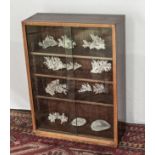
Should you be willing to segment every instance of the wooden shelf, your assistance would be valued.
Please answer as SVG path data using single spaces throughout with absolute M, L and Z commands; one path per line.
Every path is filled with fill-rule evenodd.
M 97 105 L 109 107 L 113 107 L 113 104 L 103 103 L 93 102 L 87 101 L 77 100 L 73 100 L 64 98 L 50 97 L 38 95 L 36 95 L 36 98 L 41 99 L 47 99 L 61 101 L 71 102 L 78 103 L 88 104 L 93 105 Z
M 90 79 L 80 78 L 65 76 L 60 76 L 52 75 L 48 75 L 35 73 L 33 75 L 37 77 L 41 77 L 54 78 L 62 79 L 71 80 L 79 81 L 92 82 L 98 82 L 108 84 L 113 84 L 113 81 L 106 81 L 100 80 Z
M 93 59 L 104 60 L 112 61 L 113 59 L 109 57 L 104 57 L 90 56 L 76 55 L 71 55 L 67 54 L 69 55 L 65 54 L 51 53 L 39 52 L 35 51 L 37 52 L 30 52 L 31 55 L 46 56 L 53 56 L 60 57 L 75 58 L 89 59 Z

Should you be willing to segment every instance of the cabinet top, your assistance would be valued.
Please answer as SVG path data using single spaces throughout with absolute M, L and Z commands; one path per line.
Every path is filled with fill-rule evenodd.
M 23 23 L 27 24 L 34 23 L 44 23 L 42 22 L 48 23 L 46 22 L 51 23 L 49 22 L 53 23 L 57 22 L 58 23 L 80 23 L 97 24 L 116 24 L 122 22 L 124 22 L 125 16 L 126 15 L 116 15 L 98 14 L 68 14 L 50 13 L 37 13 L 32 16 L 24 20 L 23 19 Z

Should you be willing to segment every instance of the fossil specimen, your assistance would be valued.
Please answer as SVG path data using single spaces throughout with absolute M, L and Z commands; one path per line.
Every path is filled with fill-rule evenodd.
M 78 91 L 79 93 L 88 91 L 92 91 L 92 89 L 90 85 L 91 84 L 86 83 L 84 84 L 82 84 L 80 89 Z
M 111 126 L 107 121 L 103 120 L 95 120 L 95 121 L 91 123 L 91 129 L 94 131 L 101 131 L 109 129 Z
M 71 69 L 76 70 L 81 67 L 82 67 L 82 65 L 77 63 L 76 61 L 73 65 L 73 62 L 70 62 L 66 64 L 62 62 L 60 58 L 58 57 L 44 57 L 45 61 L 43 63 L 48 67 L 46 68 L 51 69 L 55 71 L 58 70 L 66 68 L 68 70 L 73 70 Z
M 72 40 L 70 39 L 65 35 L 60 37 L 62 38 L 60 39 L 58 39 L 58 46 L 61 47 L 68 49 L 70 49 L 74 48 L 75 45 L 76 47 L 76 43 Z
M 110 71 L 111 69 L 111 63 L 108 63 L 108 61 L 100 60 L 92 60 L 91 64 L 92 66 L 91 74 L 92 73 L 101 73 L 105 71 L 106 72 Z
M 92 34 L 90 34 L 90 36 L 92 40 L 92 42 L 89 42 L 85 40 L 83 40 L 83 47 L 86 48 L 88 47 L 90 49 L 95 49 L 99 50 L 102 49 L 106 49 L 105 45 L 105 41 L 100 37 L 96 35 Z
M 66 95 L 68 90 L 67 87 L 67 85 L 65 84 L 60 84 L 59 80 L 58 79 L 53 81 L 52 81 L 48 84 L 47 85 L 46 89 L 45 87 L 45 92 L 48 93 L 53 96 L 54 95 L 56 94 L 54 93 L 62 93 Z
M 54 40 L 53 36 L 51 36 L 47 35 L 45 39 L 41 42 L 38 43 L 38 45 L 42 47 L 44 49 L 49 48 L 47 47 L 52 47 L 57 45 L 57 41 Z
M 66 116 L 65 115 L 63 112 L 61 116 L 58 112 L 53 112 L 55 113 L 50 114 L 52 113 L 49 114 L 48 119 L 49 120 L 51 121 L 49 122 L 55 123 L 56 118 L 57 119 L 61 121 L 61 125 L 62 124 L 68 121 L 68 117 Z
M 95 94 L 99 94 L 105 92 L 105 89 L 103 84 L 97 84 L 93 85 L 93 91 Z
M 73 126 L 84 126 L 82 125 L 86 124 L 86 119 L 81 117 L 76 117 L 78 118 L 73 119 L 71 123 Z

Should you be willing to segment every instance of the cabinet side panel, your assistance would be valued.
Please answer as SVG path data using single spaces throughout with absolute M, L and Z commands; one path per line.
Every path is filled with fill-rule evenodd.
M 27 41 L 26 34 L 26 30 L 24 22 L 22 24 L 23 38 L 24 47 L 25 57 L 26 66 L 27 74 L 28 84 L 29 92 L 30 104 L 31 110 L 32 120 L 33 130 L 36 130 L 36 126 L 35 113 L 33 101 L 32 89 L 31 82 L 30 70 L 29 59 L 28 52 Z
M 126 98 L 125 89 L 125 18 L 122 18 L 122 21 L 118 24 L 116 24 L 116 45 L 117 50 L 116 54 L 117 54 L 116 58 L 117 68 L 117 88 L 118 104 L 118 120 L 122 122 L 122 121 L 124 122 L 126 120 L 125 117 L 126 104 L 125 103 Z

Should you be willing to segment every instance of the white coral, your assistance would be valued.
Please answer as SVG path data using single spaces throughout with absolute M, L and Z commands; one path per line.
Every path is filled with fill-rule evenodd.
M 76 61 L 74 64 L 71 62 L 66 64 L 66 69 L 68 70 L 73 70 L 71 69 L 76 70 L 81 67 L 82 67 L 82 65 L 77 63 Z
M 60 84 L 59 80 L 58 79 L 53 81 L 52 81 L 48 84 L 47 85 L 46 89 L 45 87 L 45 92 L 48 93 L 53 96 L 54 95 L 56 94 L 54 93 L 62 93 L 66 95 L 68 90 L 67 87 L 67 85 L 65 84 Z
M 62 38 L 60 39 L 58 39 L 58 46 L 61 47 L 68 49 L 70 49 L 74 48 L 75 45 L 76 47 L 76 43 L 72 40 L 70 39 L 65 35 L 60 37 Z
M 66 68 L 66 67 L 63 63 L 60 58 L 56 57 L 44 57 L 45 61 L 43 63 L 48 67 L 46 68 L 51 69 L 55 71 L 61 69 Z
M 56 122 L 55 121 L 59 115 L 59 113 L 55 112 L 54 113 L 50 114 L 52 113 L 49 114 L 48 119 L 49 120 L 52 122 Z
M 71 62 L 70 62 L 66 64 L 62 62 L 60 58 L 56 57 L 44 57 L 45 61 L 43 63 L 48 67 L 46 68 L 51 69 L 55 71 L 58 70 L 66 68 L 68 70 L 73 70 L 71 69 L 76 70 L 81 67 L 82 67 L 82 65 L 77 63 L 76 61 L 74 64 Z
M 89 42 L 85 40 L 83 40 L 83 47 L 86 48 L 88 47 L 90 49 L 95 49 L 99 50 L 102 49 L 106 49 L 105 44 L 104 38 L 103 40 L 101 37 L 100 37 L 96 35 L 92 34 L 90 34 L 90 36 L 92 40 L 92 42 Z
M 94 92 L 96 94 L 104 93 L 105 92 L 105 88 L 103 84 L 97 84 L 97 83 L 92 86 L 90 84 L 86 83 L 85 83 L 83 84 L 82 84 L 80 89 L 77 91 L 80 93 L 89 91 L 90 93 L 91 91 Z
M 62 124 L 68 121 L 68 117 L 66 116 L 65 115 L 63 112 L 61 116 L 60 113 L 56 112 L 53 113 L 50 113 L 48 117 L 48 120 L 50 120 L 50 122 L 55 123 L 56 118 L 57 119 L 61 121 L 61 125 Z
M 47 35 L 45 39 L 41 42 L 38 43 L 38 45 L 42 47 L 44 49 L 45 49 L 51 46 L 52 47 L 57 45 L 57 41 L 55 41 L 53 36 L 51 36 Z
M 103 84 L 95 84 L 93 87 L 93 91 L 95 94 L 99 94 L 105 92 L 105 88 Z
M 92 73 L 101 73 L 105 71 L 106 72 L 110 71 L 111 69 L 111 63 L 108 63 L 108 61 L 100 60 L 92 60 L 91 64 L 92 66 L 91 74 Z
M 86 83 L 84 84 L 82 84 L 80 89 L 78 91 L 79 93 L 88 91 L 92 91 L 92 89 L 90 85 L 91 84 Z
M 63 112 L 62 115 L 58 118 L 61 120 L 61 124 L 62 124 L 68 121 L 68 116 L 67 118 Z

